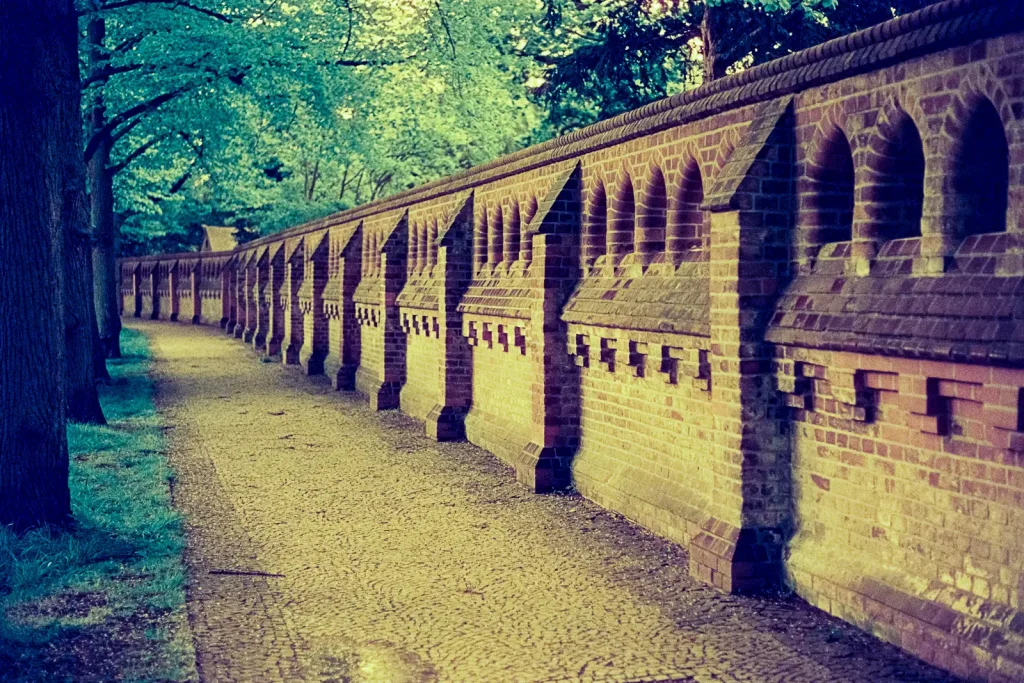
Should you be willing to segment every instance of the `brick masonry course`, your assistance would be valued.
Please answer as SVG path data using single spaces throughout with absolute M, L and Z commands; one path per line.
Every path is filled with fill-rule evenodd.
M 375 410 L 401 408 L 437 440 L 469 439 L 512 466 L 517 480 L 539 493 L 573 486 L 583 495 L 688 548 L 690 574 L 729 593 L 790 587 L 813 604 L 964 677 L 998 682 L 1024 679 L 1024 541 L 1024 270 L 1024 5 L 1003 0 L 949 0 L 877 27 L 771 62 L 440 181 L 224 252 L 163 255 L 122 261 L 123 312 L 137 317 L 221 325 L 230 334 L 313 375 L 329 374 L 334 388 L 364 393 Z

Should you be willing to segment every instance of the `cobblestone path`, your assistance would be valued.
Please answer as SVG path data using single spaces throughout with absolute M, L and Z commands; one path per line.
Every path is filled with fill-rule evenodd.
M 729 597 L 697 584 L 686 575 L 686 552 L 573 495 L 534 496 L 515 484 L 511 472 L 490 455 L 468 444 L 435 444 L 426 438 L 419 424 L 396 413 L 374 414 L 360 398 L 332 392 L 323 378 L 312 383 L 294 369 L 260 361 L 240 343 L 209 329 L 157 323 L 134 323 L 152 339 L 159 385 L 159 406 L 167 420 L 176 478 L 174 498 L 189 520 L 189 606 L 204 681 L 468 682 L 613 681 L 931 681 L 954 680 L 795 600 Z

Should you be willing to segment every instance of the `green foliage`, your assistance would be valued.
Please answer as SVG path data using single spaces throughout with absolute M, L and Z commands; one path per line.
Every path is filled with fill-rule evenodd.
M 103 678 L 102 671 L 90 667 L 109 667 L 122 679 L 187 680 L 191 675 L 193 658 L 185 631 L 175 627 L 184 623 L 183 530 L 179 516 L 172 510 L 168 483 L 172 476 L 164 457 L 165 442 L 153 402 L 153 386 L 147 375 L 149 356 L 145 340 L 138 332 L 124 331 L 124 358 L 111 362 L 112 385 L 102 388 L 101 398 L 109 426 L 69 425 L 70 479 L 75 526 L 69 531 L 42 529 L 19 536 L 0 529 L 0 681 L 60 680 L 83 669 Z M 142 638 L 146 628 L 155 638 Z
M 315 0 L 268 2 L 261 0 L 88 0 L 82 22 L 103 18 L 107 29 L 100 60 L 86 59 L 86 107 L 100 95 L 109 121 L 141 108 L 112 131 L 117 138 L 112 158 L 122 254 L 196 248 L 202 223 L 235 225 L 265 234 L 382 197 L 467 168 L 557 134 L 595 122 L 700 84 L 705 78 L 704 46 L 714 45 L 716 70 L 737 71 L 923 6 L 930 0 L 715 0 Z
M 708 2 L 683 2 L 679 0 L 593 0 L 585 3 L 572 0 L 547 0 L 548 25 L 535 27 L 521 45 L 522 53 L 532 55 L 543 67 L 532 95 L 549 113 L 548 125 L 553 133 L 561 133 L 628 111 L 655 100 L 695 87 L 705 80 L 702 53 L 706 37 L 704 19 L 709 5 L 714 13 L 713 36 L 719 60 L 727 73 L 756 65 L 919 8 L 936 0 L 783 0 L 712 0 Z
M 125 122 L 114 148 L 116 210 L 121 220 L 123 254 L 189 244 L 201 223 L 244 225 L 266 233 L 383 196 L 477 164 L 527 144 L 542 114 L 525 96 L 519 77 L 526 60 L 499 50 L 509 24 L 527 20 L 534 8 L 532 0 L 420 0 L 398 3 L 388 0 L 306 0 L 300 3 L 254 1 L 165 3 L 153 0 L 106 0 L 82 22 L 101 16 L 106 24 L 104 78 L 94 66 L 85 68 L 91 95 L 102 95 L 109 119 L 170 94 L 174 96 Z

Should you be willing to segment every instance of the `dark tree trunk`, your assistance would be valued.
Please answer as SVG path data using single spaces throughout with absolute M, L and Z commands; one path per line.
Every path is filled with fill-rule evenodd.
M 73 144 L 66 149 L 65 163 L 66 183 L 64 208 L 64 276 L 65 280 L 64 315 L 66 354 L 66 374 L 67 419 L 74 422 L 106 424 L 97 393 L 93 330 L 96 324 L 94 312 L 92 284 L 91 250 L 84 183 L 84 164 L 79 137 L 81 128 L 79 117 L 77 129 L 68 129 L 66 136 Z M 80 105 L 76 96 L 76 106 Z
M 121 356 L 119 341 L 121 328 L 118 299 L 119 295 L 115 248 L 116 228 L 114 219 L 113 176 L 110 167 L 112 141 L 109 134 L 103 134 L 88 165 L 90 214 L 93 248 L 92 259 L 94 302 L 101 346 L 106 357 L 116 358 Z M 106 65 L 106 56 L 102 49 L 105 35 L 105 20 L 97 17 L 90 20 L 87 29 L 90 69 L 94 74 Z M 89 115 L 89 137 L 98 135 L 106 123 L 106 110 L 102 97 L 102 88 L 96 88 Z
M 706 83 L 724 76 L 728 65 L 720 59 L 718 41 L 719 36 L 718 25 L 718 16 L 720 9 L 705 3 L 705 7 L 701 27 L 704 81 Z
M 97 322 L 95 316 L 91 316 L 91 331 L 93 339 L 92 351 L 93 367 L 94 376 L 97 383 L 103 383 L 107 382 L 111 379 L 106 364 L 106 357 L 100 341 Z
M 5 270 L 0 284 L 0 523 L 21 530 L 44 524 L 63 525 L 69 518 L 68 455 L 65 426 L 65 374 L 62 272 L 66 191 L 64 154 L 72 142 L 60 139 L 80 120 L 80 112 L 74 110 L 78 90 L 77 23 L 72 0 L 0 0 L 0 94 L 0 214 L 0 262 Z M 77 131 L 73 143 L 80 150 Z

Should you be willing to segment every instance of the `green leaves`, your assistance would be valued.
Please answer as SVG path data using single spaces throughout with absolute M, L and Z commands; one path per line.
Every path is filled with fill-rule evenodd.
M 188 246 L 199 222 L 241 224 L 269 232 L 453 173 L 528 144 L 543 114 L 524 94 L 523 79 L 532 60 L 505 52 L 510 27 L 531 21 L 535 8 L 532 0 L 409 0 L 305 0 L 300 3 L 235 0 L 193 0 L 187 5 L 149 0 L 110 0 L 82 19 L 103 18 L 106 24 L 100 63 L 86 61 L 87 109 L 100 97 L 109 123 L 124 118 L 108 132 L 116 137 L 110 167 L 115 174 L 116 209 L 122 220 L 122 253 Z

